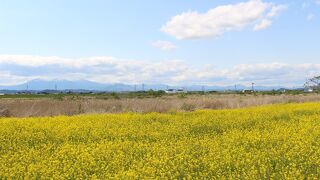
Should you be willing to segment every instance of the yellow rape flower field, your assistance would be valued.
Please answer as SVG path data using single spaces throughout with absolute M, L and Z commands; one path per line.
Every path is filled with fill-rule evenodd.
M 305 178 L 316 179 L 320 178 L 320 103 L 307 103 L 303 104 L 286 104 L 230 110 L 201 110 L 193 112 L 182 112 L 163 114 L 156 113 L 142 114 L 129 113 L 123 114 L 89 115 L 18 119 L 12 118 L 0 118 L 0 179 L 28 179 L 35 178 L 72 179 L 81 178 L 108 179 L 112 178 L 123 179 L 184 178 L 188 179 L 195 178 L 236 179 L 240 178 L 247 179 L 291 179 L 300 179 Z

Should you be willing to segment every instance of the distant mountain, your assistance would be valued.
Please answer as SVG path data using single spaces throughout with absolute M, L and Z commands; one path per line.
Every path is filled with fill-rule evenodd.
M 19 85 L 11 86 L 0 86 L 0 89 L 17 90 L 36 90 L 55 89 L 61 90 L 68 89 L 78 89 L 97 90 L 103 90 L 106 86 L 106 85 L 89 81 L 83 80 L 75 81 L 59 80 L 53 81 L 37 80 L 33 80 Z
M 220 91 L 233 90 L 237 89 L 238 90 L 251 89 L 251 87 L 241 85 L 233 86 L 204 86 L 200 85 L 176 86 L 170 86 L 163 84 L 142 84 L 132 85 L 119 83 L 113 84 L 109 83 L 109 84 L 98 83 L 90 81 L 84 80 L 71 81 L 65 80 L 55 80 L 51 81 L 39 80 L 33 80 L 26 83 L 21 84 L 12 86 L 0 86 L 0 89 L 13 90 L 34 90 L 38 91 L 50 89 L 53 90 L 57 89 L 58 90 L 85 90 L 108 91 L 114 91 L 118 92 L 125 91 L 132 91 L 151 90 L 149 89 L 156 90 L 165 90 L 168 88 L 173 88 L 175 89 L 180 88 L 184 88 L 189 91 L 203 91 L 201 90 L 210 91 Z M 254 86 L 255 90 L 270 90 L 284 88 L 286 88 L 282 86 Z

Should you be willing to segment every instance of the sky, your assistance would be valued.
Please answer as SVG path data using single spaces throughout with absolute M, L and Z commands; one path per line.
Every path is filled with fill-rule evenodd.
M 180 84 L 189 85 L 199 84 L 214 85 L 226 85 L 239 84 L 248 85 L 253 82 L 259 85 L 272 86 L 301 86 L 306 79 L 320 74 L 320 0 L 214 0 L 151 0 L 139 0 L 133 1 L 111 0 L 0 0 L 0 85 L 11 85 L 23 83 L 34 79 L 53 80 L 88 80 L 103 83 L 150 83 L 154 84 L 159 83 L 176 85 Z

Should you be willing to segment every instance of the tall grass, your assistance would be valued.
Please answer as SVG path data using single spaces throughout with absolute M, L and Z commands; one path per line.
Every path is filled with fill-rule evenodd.
M 292 103 L 313 102 L 320 101 L 320 96 L 316 94 L 304 95 L 253 95 L 237 95 L 233 94 L 227 95 L 176 95 L 148 98 L 123 98 L 114 93 L 114 97 L 101 98 L 102 96 L 95 97 L 81 96 L 71 96 L 58 99 L 56 98 L 18 99 L 0 99 L 0 116 L 26 117 L 33 116 L 49 116 L 66 115 L 112 113 L 135 112 L 145 113 L 150 112 L 160 112 L 191 111 L 199 109 L 229 109 L 270 104 L 285 103 Z

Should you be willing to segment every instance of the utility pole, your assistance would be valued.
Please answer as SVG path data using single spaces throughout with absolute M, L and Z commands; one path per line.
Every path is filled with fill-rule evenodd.
M 134 86 L 134 92 L 136 92 L 136 88 L 137 88 L 135 83 Z
M 254 87 L 255 83 L 252 83 L 252 90 L 254 93 Z
M 143 85 L 142 83 L 142 91 L 144 91 L 145 87 L 144 83 Z
M 202 92 L 205 92 L 205 88 L 206 87 L 202 86 Z
M 237 85 L 235 83 L 235 92 L 237 92 Z

